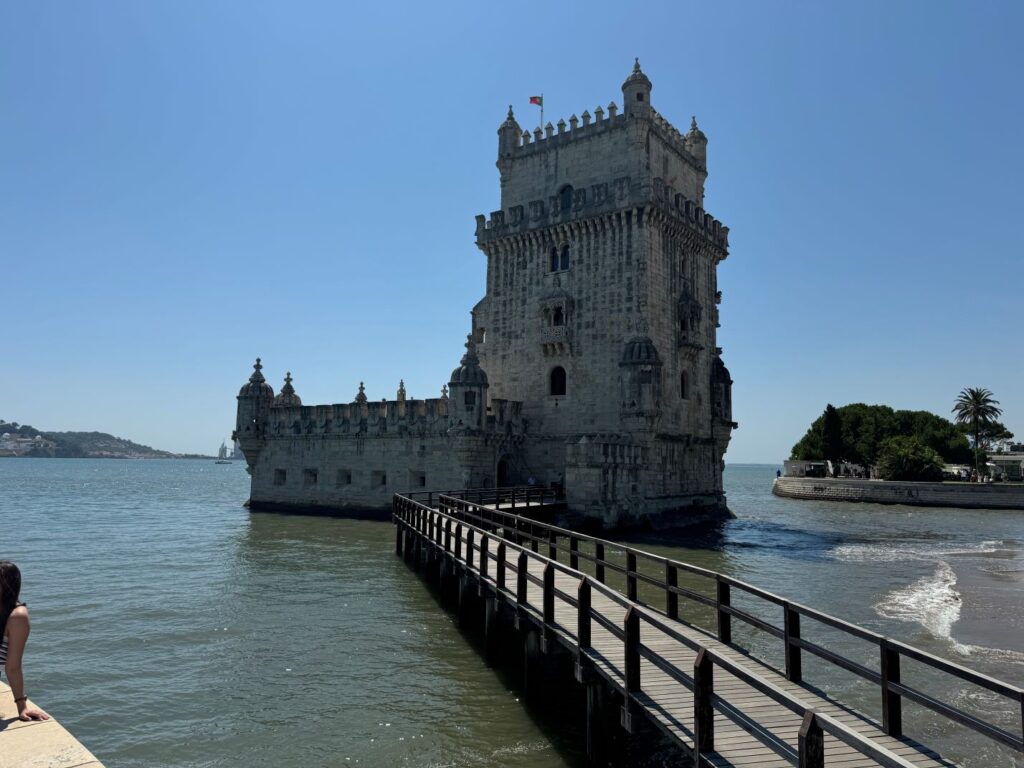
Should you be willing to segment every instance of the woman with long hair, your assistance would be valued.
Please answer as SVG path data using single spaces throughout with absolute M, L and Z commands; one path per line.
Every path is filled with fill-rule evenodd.
M 16 565 L 3 559 L 0 563 L 0 660 L 10 683 L 20 720 L 49 720 L 49 715 L 41 709 L 31 705 L 26 694 L 21 664 L 25 646 L 30 632 L 30 622 L 27 607 L 19 601 L 21 582 L 21 574 Z

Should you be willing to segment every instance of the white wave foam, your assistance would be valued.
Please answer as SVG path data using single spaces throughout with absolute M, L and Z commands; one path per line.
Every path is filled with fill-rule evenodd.
M 935 637 L 949 641 L 955 645 L 960 645 L 952 638 L 952 628 L 959 618 L 961 609 L 961 595 L 955 590 L 956 574 L 946 562 L 940 561 L 934 575 L 924 577 L 909 585 L 892 591 L 874 606 L 877 613 L 886 618 L 918 623 L 925 627 Z
M 909 560 L 926 560 L 933 561 L 941 557 L 981 555 L 1012 549 L 1012 542 L 993 540 L 974 544 L 938 545 L 903 543 L 853 544 L 841 545 L 833 548 L 829 554 L 834 558 L 848 562 L 895 562 Z

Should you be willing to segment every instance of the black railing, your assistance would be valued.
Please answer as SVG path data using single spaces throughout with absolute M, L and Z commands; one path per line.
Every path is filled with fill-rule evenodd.
M 609 632 L 624 645 L 624 673 L 622 682 L 610 678 L 627 699 L 627 709 L 636 708 L 638 695 L 643 693 L 640 658 L 645 659 L 694 693 L 694 751 L 704 754 L 714 750 L 714 710 L 722 712 L 757 739 L 800 768 L 824 768 L 824 732 L 887 768 L 913 768 L 913 764 L 830 716 L 814 711 L 790 694 L 719 653 L 682 634 L 648 606 L 630 600 L 601 581 L 526 546 L 511 528 L 484 527 L 471 522 L 466 509 L 449 506 L 454 501 L 469 503 L 445 494 L 444 503 L 436 509 L 403 495 L 394 496 L 393 511 L 396 524 L 396 553 L 401 554 L 423 543 L 473 569 L 474 553 L 479 552 L 476 569 L 482 579 L 491 558 L 495 559 L 494 589 L 541 625 L 545 641 L 557 634 L 569 640 L 580 660 L 589 656 L 593 624 Z M 713 668 L 718 666 L 802 719 L 797 751 L 751 719 L 725 698 L 715 694 Z M 688 674 L 641 641 L 640 622 L 646 623 L 665 636 L 697 653 L 692 674 Z M 592 595 L 597 591 L 626 611 L 622 626 L 592 608 Z M 577 609 L 576 628 L 555 624 L 555 599 Z M 577 596 L 556 588 L 555 573 L 559 571 L 579 580 Z M 539 585 L 543 593 L 540 611 L 528 601 L 528 584 Z M 529 572 L 530 559 L 543 564 L 542 578 Z M 509 569 L 516 571 L 514 592 L 505 586 Z M 637 558 L 648 554 L 635 550 Z M 531 546 L 537 539 L 530 535 Z
M 1017 687 L 749 584 L 731 576 L 620 544 L 530 519 L 464 497 L 460 494 L 440 494 L 436 500 L 442 511 L 490 530 L 510 534 L 517 543 L 527 542 L 534 553 L 545 545 L 550 559 L 556 560 L 566 552 L 572 569 L 577 569 L 580 559 L 593 563 L 597 583 L 604 583 L 607 570 L 617 572 L 625 579 L 627 600 L 651 607 L 637 599 L 637 583 L 641 582 L 665 593 L 663 607 L 653 607 L 671 619 L 679 619 L 679 597 L 714 610 L 718 640 L 733 645 L 732 618 L 781 640 L 785 662 L 784 675 L 793 682 L 803 683 L 803 651 L 879 686 L 882 724 L 887 735 L 903 735 L 902 706 L 904 698 L 1014 749 L 1024 753 L 1024 690 Z M 1015 734 L 902 682 L 901 660 L 910 659 L 942 674 L 972 684 L 1010 700 L 1018 715 L 1020 726 Z M 877 647 L 879 662 L 878 671 L 801 636 L 801 619 L 812 621 Z M 733 589 L 781 609 L 781 627 L 732 604 Z M 713 596 L 678 585 L 680 571 L 705 579 L 713 590 Z M 662 575 L 653 576 L 638 569 L 639 562 L 655 565 Z M 608 551 L 624 554 L 626 564 L 607 558 Z M 581 543 L 592 547 L 593 554 L 581 548 Z

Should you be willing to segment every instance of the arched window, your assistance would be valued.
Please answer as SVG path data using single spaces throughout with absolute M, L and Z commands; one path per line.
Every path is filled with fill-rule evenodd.
M 552 326 L 563 326 L 565 323 L 564 312 L 563 308 L 560 306 L 554 308 L 552 315 Z
M 550 255 L 551 271 L 559 271 L 559 252 L 556 246 L 551 249 Z
M 680 395 L 681 399 L 689 399 L 690 392 L 689 391 L 689 376 L 687 372 L 682 372 L 680 379 Z
M 552 395 L 566 395 L 566 373 L 564 367 L 558 366 L 551 371 L 550 378 L 550 384 L 549 393 Z
M 565 270 L 569 269 L 570 260 L 570 248 L 568 244 L 567 244 L 562 247 L 561 254 L 560 269 Z
M 563 214 L 569 213 L 571 211 L 573 204 L 573 187 L 570 185 L 566 185 L 559 191 L 560 205 L 560 209 Z

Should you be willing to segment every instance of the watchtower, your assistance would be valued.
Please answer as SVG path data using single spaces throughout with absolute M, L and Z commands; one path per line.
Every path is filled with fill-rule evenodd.
M 730 379 L 717 347 L 718 307 L 717 265 L 728 255 L 728 229 L 703 210 L 707 139 L 694 120 L 684 135 L 657 112 L 651 101 L 653 85 L 637 61 L 622 86 L 622 109 L 615 103 L 530 130 L 521 128 L 511 109 L 497 132 L 501 209 L 477 218 L 477 243 L 488 259 L 486 295 L 473 310 L 473 332 L 480 367 L 488 373 L 489 397 L 520 401 L 528 427 L 525 462 L 539 479 L 564 480 L 571 505 L 616 524 L 631 516 L 669 515 L 699 507 L 723 507 L 722 459 L 732 431 Z

